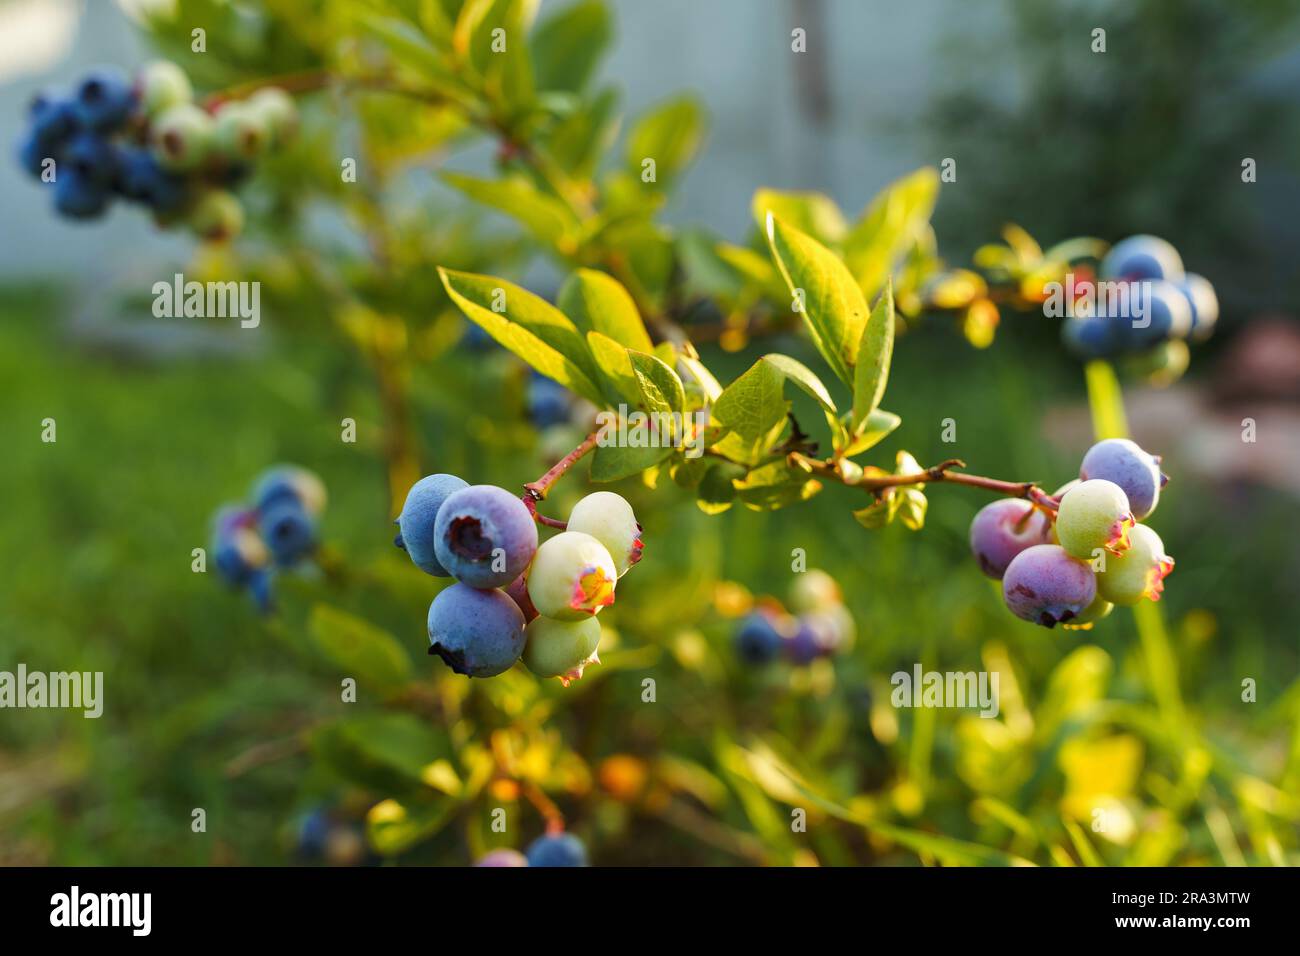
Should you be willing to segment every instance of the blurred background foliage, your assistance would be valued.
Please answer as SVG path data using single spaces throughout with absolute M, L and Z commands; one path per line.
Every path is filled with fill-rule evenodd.
M 995 335 L 972 336 L 968 302 L 940 309 L 925 292 L 945 257 L 958 264 L 1014 220 L 1045 241 L 1162 232 L 1221 287 L 1222 329 L 1176 388 L 1127 394 L 1134 437 L 1163 453 L 1174 480 L 1153 523 L 1179 560 L 1161 605 L 1171 655 L 1159 654 L 1126 613 L 1089 632 L 1053 633 L 1011 619 L 968 555 L 966 527 L 985 496 L 970 489 L 934 488 L 924 531 L 867 531 L 844 517 L 860 496 L 835 487 L 793 508 L 705 515 L 673 481 L 619 483 L 646 527 L 647 556 L 604 615 L 603 663 L 567 690 L 519 670 L 471 685 L 425 655 L 424 613 L 439 585 L 391 547 L 391 517 L 412 480 L 434 470 L 513 488 L 537 476 L 583 432 L 528 423 L 525 366 L 475 335 L 445 297 L 434 266 L 507 274 L 547 293 L 575 265 L 603 268 L 625 281 L 657 335 L 685 328 L 718 378 L 730 382 L 764 351 L 782 350 L 815 367 L 816 351 L 788 322 L 788 299 L 756 262 L 756 234 L 693 220 L 668 197 L 710 153 L 707 94 L 680 96 L 665 75 L 661 101 L 620 121 L 619 77 L 603 75 L 599 54 L 619 19 L 595 0 L 543 6 L 528 43 L 490 60 L 471 39 L 532 23 L 533 3 L 446 0 L 179 0 L 144 23 L 157 45 L 211 91 L 274 76 L 303 92 L 303 137 L 245 191 L 255 227 L 233 247 L 197 247 L 88 289 L 67 274 L 0 290 L 0 420 L 11 439 L 0 491 L 13 505 L 0 533 L 8 586 L 0 590 L 0 666 L 105 671 L 106 714 L 96 722 L 58 711 L 8 711 L 0 725 L 0 860 L 9 863 L 279 863 L 293 860 L 302 815 L 319 806 L 369 844 L 332 860 L 466 864 L 494 846 L 522 846 L 559 814 L 602 864 L 1293 864 L 1300 860 L 1300 649 L 1295 638 L 1296 498 L 1294 321 L 1258 322 L 1259 305 L 1295 313 L 1297 289 L 1274 281 L 1260 300 L 1249 246 L 1270 237 L 1294 260 L 1285 223 L 1232 214 L 1242 139 L 1280 149 L 1290 120 L 1252 126 L 1272 94 L 1243 79 L 1201 32 L 1235 5 L 1125 4 L 1101 80 L 1048 73 L 1073 56 L 1042 40 L 1079 21 L 1080 5 L 1007 4 L 1002 50 L 1026 65 L 1026 96 L 1007 105 L 936 96 L 922 129 L 960 159 L 958 180 L 917 215 L 857 218 L 889 247 L 887 273 L 916 299 L 896 351 L 887 404 L 905 423 L 868 456 L 883 465 L 903 446 L 924 463 L 959 456 L 982 474 L 1063 484 L 1091 439 L 1081 367 L 1060 350 L 1054 323 L 1005 309 Z M 212 512 L 274 461 L 294 461 L 320 472 L 331 491 L 319 570 L 281 581 L 281 612 L 269 619 L 188 566 Z M 730 645 L 745 594 L 785 596 L 794 548 L 839 580 L 860 632 L 852 654 L 806 668 L 746 669 Z M 176 272 L 262 280 L 264 326 L 256 336 L 208 325 L 162 330 L 140 291 Z M 1000 672 L 1000 716 L 890 706 L 890 673 L 925 669 Z M 1231 19 L 1236 50 L 1284 50 L 1293 17 L 1263 2 Z M 852 231 L 827 199 L 802 196 L 791 209 L 842 249 Z M 1204 125 L 1192 104 L 1171 109 L 1192 72 L 1226 104 Z M 561 515 L 588 487 L 581 469 L 556 486 L 547 509 Z M 1260 418 L 1260 454 L 1247 461 L 1237 433 L 1243 414 Z M 1115 45 L 1135 31 L 1163 42 L 1127 62 Z M 956 85 L 981 55 L 934 53 Z M 809 4 L 764 8 L 783 37 Z M 656 188 L 642 188 L 640 158 L 658 157 Z M 358 158 L 358 183 L 340 183 L 339 156 Z M 209 53 L 187 53 L 195 24 L 209 31 Z M 59 421 L 56 445 L 35 440 L 44 417 Z M 344 416 L 360 422 L 355 446 L 338 441 Z M 340 702 L 342 677 L 358 678 L 359 702 Z M 794 397 L 800 422 L 819 419 L 813 400 Z M 207 810 L 207 833 L 190 832 L 193 808 Z M 791 831 L 792 808 L 808 812 L 807 833 Z M 491 831 L 492 809 L 506 809 L 507 833 Z M 1242 679 L 1258 681 L 1258 701 L 1242 702 Z M 1259 372 L 1258 350 L 1285 358 Z

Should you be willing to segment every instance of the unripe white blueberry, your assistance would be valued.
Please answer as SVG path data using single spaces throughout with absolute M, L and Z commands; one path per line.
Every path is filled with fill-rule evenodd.
M 601 626 L 594 616 L 575 621 L 563 621 L 540 616 L 533 619 L 525 629 L 526 642 L 522 661 L 537 676 L 547 678 L 558 677 L 566 687 L 571 680 L 580 679 L 586 665 L 599 662 L 597 650 L 601 635 Z
M 591 535 L 574 531 L 565 531 L 543 542 L 537 550 L 527 576 L 528 594 L 540 615 L 561 620 L 578 620 L 597 613 L 603 606 L 613 603 L 617 577 L 616 566 L 607 548 Z
M 213 146 L 215 152 L 230 161 L 250 161 L 256 159 L 268 148 L 271 138 L 270 126 L 258 111 L 248 103 L 232 102 L 226 104 L 217 112 L 214 123 Z
M 153 118 L 172 106 L 190 102 L 192 98 L 192 87 L 186 72 L 172 61 L 160 60 L 149 63 L 141 70 L 138 81 L 141 105 L 146 115 Z
M 796 575 L 790 589 L 790 608 L 796 613 L 804 613 L 840 605 L 842 601 L 842 595 L 839 585 L 831 575 L 822 570 L 813 568 Z
M 629 503 L 621 496 L 611 492 L 601 491 L 587 495 L 574 506 L 567 523 L 568 530 L 588 534 L 602 543 L 613 558 L 620 578 L 633 565 L 639 561 L 642 553 L 641 528 Z
M 151 145 L 158 162 L 165 168 L 175 171 L 187 171 L 197 168 L 207 157 L 211 149 L 214 125 L 211 116 L 199 107 L 189 103 L 182 103 L 168 108 L 155 119 L 150 130 Z
M 1093 559 L 1098 548 L 1117 555 L 1129 547 L 1129 533 L 1135 522 L 1127 497 L 1122 488 L 1110 481 L 1102 479 L 1083 480 L 1064 494 L 1060 500 L 1055 529 L 1061 546 L 1073 557 L 1085 560 Z
M 1131 532 L 1131 545 L 1122 555 L 1108 556 L 1104 568 L 1097 576 L 1097 588 L 1100 595 L 1112 603 L 1129 606 L 1134 605 L 1144 598 L 1158 600 L 1163 589 L 1164 578 L 1172 571 L 1175 562 L 1165 552 L 1163 543 L 1157 533 L 1145 525 L 1136 525 Z

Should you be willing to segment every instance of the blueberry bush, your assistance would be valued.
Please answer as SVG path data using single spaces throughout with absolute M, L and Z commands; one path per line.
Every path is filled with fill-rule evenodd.
M 944 173 L 927 166 L 886 185 L 856 218 L 819 193 L 755 188 L 749 235 L 666 226 L 663 210 L 707 139 L 703 106 L 682 95 L 625 119 L 616 88 L 596 82 L 612 18 L 597 0 L 541 10 L 526 0 L 283 0 L 254 7 L 185 0 L 143 22 L 163 58 L 129 75 L 106 69 L 34 101 L 18 159 L 69 219 L 102 217 L 114 197 L 145 205 L 163 228 L 184 221 L 202 242 L 186 272 L 215 280 L 259 281 L 283 351 L 304 365 L 279 385 L 309 395 L 272 450 L 240 451 L 224 472 L 254 485 L 244 503 L 220 506 L 222 488 L 192 489 L 183 523 L 208 521 L 211 570 L 254 601 L 226 611 L 276 681 L 240 683 L 166 713 L 157 750 L 169 757 L 233 722 L 246 745 L 225 757 L 220 801 L 227 821 L 273 814 L 280 856 L 338 864 L 403 861 L 502 866 L 666 862 L 1035 864 L 1277 863 L 1296 859 L 1297 730 L 1285 763 L 1237 753 L 1219 730 L 1191 713 L 1182 690 L 1208 615 L 1183 601 L 1175 634 L 1155 601 L 1179 589 L 1163 539 L 1145 522 L 1178 485 L 1179 467 L 1128 439 L 1121 382 L 1175 383 L 1219 319 L 1215 289 L 1160 238 L 1068 238 L 1046 249 L 1016 225 L 960 266 L 944 261 L 931 221 Z M 1061 396 L 1087 393 L 1095 434 L 1063 455 L 997 431 L 1025 395 L 968 399 L 938 390 L 925 353 L 943 350 L 1008 382 L 1021 373 L 1004 356 L 1043 355 Z M 891 677 L 913 665 L 999 675 L 996 715 L 910 706 Z M 1012 334 L 1033 317 L 1053 324 L 1069 358 Z M 1293 702 L 1251 731 L 1281 740 Z M 239 709 L 261 699 L 266 720 L 242 723 Z M 456 171 L 486 152 L 492 174 Z M 1192 519 L 1162 526 L 1181 547 Z M 224 853 L 265 860 L 232 836 Z M 1053 491 L 1023 472 L 1069 478 Z M 198 784 L 160 798 L 174 809 Z M 342 419 L 344 442 L 320 435 Z

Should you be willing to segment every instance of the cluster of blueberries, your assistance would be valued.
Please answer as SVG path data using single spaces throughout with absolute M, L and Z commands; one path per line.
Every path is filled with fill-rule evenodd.
M 586 849 L 581 840 L 566 831 L 542 836 L 529 845 L 524 853 L 511 849 L 494 850 L 482 857 L 474 866 L 480 867 L 585 867 L 589 865 Z
M 1185 272 L 1179 253 L 1168 241 L 1149 235 L 1129 236 L 1111 248 L 1100 263 L 1092 303 L 1084 302 L 1063 324 L 1062 335 L 1067 348 L 1080 358 L 1088 359 L 1130 356 L 1179 372 L 1186 367 L 1188 355 L 1187 341 L 1200 342 L 1211 336 L 1219 314 L 1219 305 L 1213 285 L 1203 276 Z
M 458 582 L 442 590 L 430 605 L 427 624 L 431 650 L 458 674 L 486 678 L 504 673 L 522 657 L 526 667 L 539 677 L 558 677 L 565 685 L 581 677 L 587 664 L 596 663 L 601 630 L 595 615 L 614 600 L 617 581 L 642 555 L 641 529 L 627 500 L 612 492 L 596 492 L 581 499 L 573 508 L 564 530 L 539 544 L 537 521 L 522 499 L 495 485 L 470 485 L 455 475 L 433 474 L 412 486 L 397 521 L 399 532 L 395 541 L 421 570 L 438 577 L 454 576 Z
M 1146 598 L 1158 600 L 1174 563 L 1156 532 L 1140 522 L 1154 511 L 1167 478 L 1160 470 L 1160 460 L 1128 439 L 1106 439 L 1094 445 L 1083 458 L 1078 477 L 1053 495 L 1058 503 L 1055 513 L 1021 499 L 1002 499 L 980 509 L 970 527 L 970 547 L 985 575 L 1001 580 L 1004 600 L 1009 610 L 1019 618 L 1051 628 L 1059 623 L 1066 627 L 1086 629 L 1109 614 L 1116 604 L 1131 606 Z
M 218 510 L 213 520 L 212 557 L 219 574 L 231 587 L 248 590 L 260 609 L 265 612 L 273 607 L 273 580 L 276 570 L 295 567 L 312 555 L 318 545 L 317 522 L 326 502 L 326 487 L 317 475 L 299 466 L 279 465 L 263 473 L 253 486 L 251 507 L 240 504 L 225 505 Z
M 223 101 L 211 113 L 193 102 L 191 83 L 182 68 L 166 60 L 145 66 L 133 81 L 117 69 L 101 68 L 86 74 L 68 97 L 52 91 L 36 95 L 29 108 L 29 126 L 19 145 L 19 162 L 34 177 L 53 186 L 55 211 L 72 219 L 96 219 L 105 213 L 115 196 L 148 206 L 161 226 L 183 221 L 203 239 L 230 239 L 243 228 L 243 207 L 229 190 L 248 176 L 256 159 L 290 139 L 297 126 L 297 112 L 293 100 L 282 88 L 263 87 L 246 100 Z
M 759 602 L 756 608 L 741 621 L 734 638 L 737 654 L 747 664 L 762 666 L 782 657 L 794 664 L 806 665 L 818 658 L 832 656 L 850 649 L 857 634 L 853 616 L 844 605 L 839 585 L 828 573 L 817 569 L 809 569 L 796 577 L 790 591 L 790 613 L 774 599 L 768 598 Z

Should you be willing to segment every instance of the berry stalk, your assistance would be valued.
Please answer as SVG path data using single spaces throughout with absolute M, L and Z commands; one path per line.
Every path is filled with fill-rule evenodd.
M 984 489 L 1007 497 L 1027 499 L 1039 508 L 1054 512 L 1060 502 L 1032 482 L 1016 482 L 953 471 L 967 466 L 961 459 L 949 459 L 915 473 L 900 475 L 865 475 L 855 480 L 847 480 L 832 461 L 813 459 L 796 452 L 787 456 L 792 464 L 812 473 L 854 487 L 858 487 L 876 493 L 900 486 L 946 482 Z
M 567 529 L 567 523 L 541 515 L 537 510 L 537 503 L 544 500 L 551 486 L 560 478 L 578 461 L 596 447 L 600 432 L 595 431 L 590 434 L 577 446 L 557 462 L 535 481 L 524 484 L 525 494 L 520 497 L 529 511 L 540 524 L 562 530 Z

